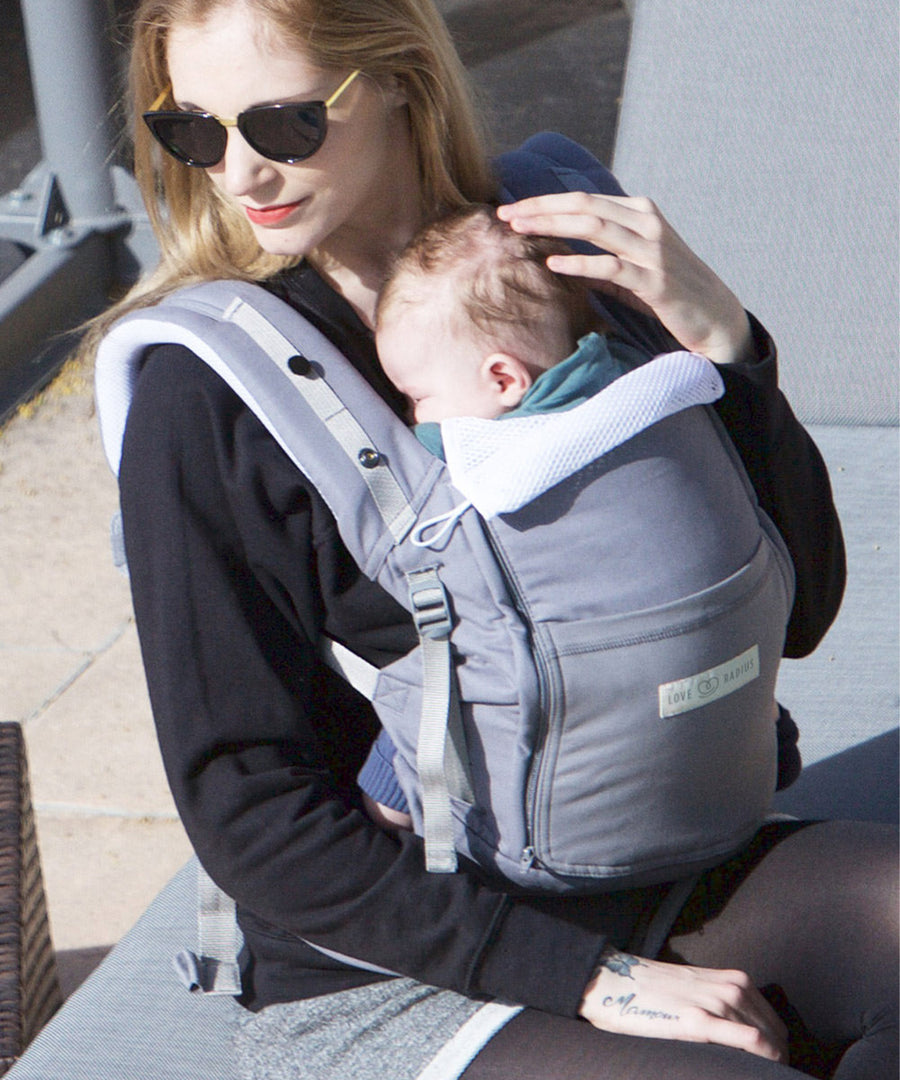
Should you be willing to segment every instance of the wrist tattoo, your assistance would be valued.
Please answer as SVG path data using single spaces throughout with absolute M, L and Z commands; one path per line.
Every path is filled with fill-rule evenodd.
M 597 969 L 604 968 L 616 974 L 633 980 L 632 968 L 647 966 L 637 957 L 611 948 L 603 957 Z
M 610 995 L 604 997 L 601 1003 L 603 1008 L 615 1010 L 619 1015 L 639 1017 L 649 1020 L 679 1021 L 681 1016 L 659 1009 L 645 1007 L 635 991 L 620 996 Z M 637 957 L 611 948 L 603 956 L 596 970 L 605 969 L 617 975 L 634 981 L 632 970 L 637 967 L 646 967 L 647 965 Z

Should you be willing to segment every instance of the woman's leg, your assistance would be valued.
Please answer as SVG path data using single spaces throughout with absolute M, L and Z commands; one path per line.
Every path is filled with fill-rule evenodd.
M 524 1011 L 496 1036 L 463 1074 L 463 1080 L 622 1080 L 664 1076 L 666 1080 L 799 1079 L 802 1075 L 895 1080 L 897 1073 L 897 833 L 893 829 L 861 823 L 824 823 L 805 827 L 773 847 L 760 843 L 753 858 L 730 862 L 690 899 L 660 959 L 711 967 L 744 969 L 765 992 L 792 1030 L 792 1068 L 721 1047 L 608 1035 L 581 1022 Z
M 508 1023 L 491 1041 L 462 1074 L 461 1080 L 804 1080 L 802 1073 L 741 1051 L 723 1047 L 610 1034 L 596 1030 L 584 1021 L 568 1019 L 526 1009 Z
M 675 959 L 700 966 L 737 968 L 746 971 L 778 1007 L 792 1032 L 792 1061 L 802 1070 L 847 1080 L 894 1080 L 898 1074 L 898 959 L 897 832 L 892 827 L 850 822 L 826 822 L 802 828 L 773 848 L 735 882 L 713 884 L 706 896 L 696 893 L 676 924 L 661 959 Z M 841 1059 L 832 1075 L 826 1070 Z

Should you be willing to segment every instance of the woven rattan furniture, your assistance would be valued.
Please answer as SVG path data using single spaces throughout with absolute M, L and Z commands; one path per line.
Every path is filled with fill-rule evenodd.
M 20 724 L 0 722 L 0 1074 L 5 1072 L 62 1003 L 50 934 L 32 806 L 24 740 Z

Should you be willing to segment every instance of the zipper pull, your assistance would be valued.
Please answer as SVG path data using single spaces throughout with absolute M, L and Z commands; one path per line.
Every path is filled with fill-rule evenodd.
M 531 868 L 535 861 L 535 852 L 533 847 L 527 846 L 522 851 L 520 858 L 520 864 L 523 870 L 527 870 Z

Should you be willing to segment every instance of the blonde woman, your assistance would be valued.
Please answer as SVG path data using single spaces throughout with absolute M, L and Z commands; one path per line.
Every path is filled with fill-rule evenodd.
M 580 899 L 511 897 L 468 866 L 456 875 L 428 875 L 417 837 L 383 832 L 362 812 L 354 778 L 378 728 L 370 708 L 319 664 L 316 640 L 323 629 L 378 665 L 408 651 L 416 642 L 408 616 L 352 564 L 323 501 L 238 398 L 188 349 L 167 345 L 147 350 L 129 417 L 120 479 L 126 546 L 148 683 L 168 775 L 188 833 L 209 873 L 237 900 L 245 938 L 243 1002 L 248 1009 L 235 1044 L 243 1077 L 449 1078 L 787 1077 L 801 1075 L 894 1076 L 893 835 L 869 826 L 796 823 L 766 827 L 739 857 L 705 874 L 682 910 L 672 910 L 668 884 Z M 243 278 L 261 283 L 318 325 L 380 394 L 403 408 L 377 365 L 371 331 L 375 299 L 391 260 L 427 218 L 457 205 L 502 197 L 481 143 L 462 69 L 430 0 L 141 0 L 135 12 L 132 66 L 136 168 L 159 237 L 163 260 L 157 272 L 99 322 L 97 335 L 121 313 L 198 279 Z M 776 389 L 774 346 L 720 280 L 683 245 L 650 201 L 618 195 L 613 180 L 583 154 L 587 193 L 561 192 L 544 142 L 525 155 L 539 195 L 498 211 L 517 230 L 584 240 L 604 250 L 553 259 L 553 270 L 590 279 L 608 320 L 650 352 L 671 339 L 721 364 L 728 389 L 721 412 L 795 558 L 800 596 L 786 647 L 795 656 L 812 649 L 835 613 L 844 579 L 840 535 L 820 458 Z M 650 924 L 670 931 L 659 958 L 640 952 Z M 795 731 L 784 721 L 782 766 L 796 773 Z

